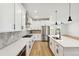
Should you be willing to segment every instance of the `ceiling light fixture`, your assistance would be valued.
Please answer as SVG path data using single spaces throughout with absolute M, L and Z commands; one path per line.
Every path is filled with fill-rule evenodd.
M 68 21 L 72 21 L 71 16 L 71 4 L 69 2 L 69 16 Z
M 58 25 L 57 21 L 55 24 L 56 25 Z
M 56 11 L 56 20 L 55 25 L 58 25 L 57 20 L 57 13 L 58 11 L 56 9 L 55 13 Z

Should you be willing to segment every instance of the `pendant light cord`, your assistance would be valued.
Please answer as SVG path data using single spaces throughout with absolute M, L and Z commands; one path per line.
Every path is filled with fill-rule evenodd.
M 69 16 L 71 16 L 71 3 L 69 3 Z
M 55 13 L 56 11 L 56 23 L 57 21 L 57 13 L 58 11 L 56 9 Z

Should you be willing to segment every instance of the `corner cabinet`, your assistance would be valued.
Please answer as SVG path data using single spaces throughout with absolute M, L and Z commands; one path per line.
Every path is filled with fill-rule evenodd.
M 25 30 L 25 22 L 26 18 L 25 20 L 25 14 L 26 12 L 22 5 L 19 3 L 0 3 L 0 32 L 6 32 L 19 31 Z

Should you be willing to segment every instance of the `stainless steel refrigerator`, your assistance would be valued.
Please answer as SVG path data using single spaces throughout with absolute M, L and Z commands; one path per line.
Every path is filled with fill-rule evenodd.
M 50 35 L 50 26 L 42 26 L 42 41 L 48 41 L 48 35 Z

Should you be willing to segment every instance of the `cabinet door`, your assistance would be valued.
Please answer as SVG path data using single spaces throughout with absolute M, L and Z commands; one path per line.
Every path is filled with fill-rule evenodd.
M 53 39 L 50 38 L 49 43 L 51 51 L 55 54 L 55 46 L 54 48 L 55 45 Z
M 53 53 L 55 54 L 55 43 L 53 39 L 52 40 L 52 47 L 51 48 Z
M 59 44 L 55 42 L 55 55 L 58 56 L 63 56 L 64 51 L 63 53 L 63 47 L 59 45 Z
M 20 4 L 15 4 L 15 31 L 21 31 L 21 8 Z
M 29 56 L 29 42 L 27 41 L 26 47 L 27 45 L 26 51 L 26 55 Z
M 49 38 L 49 46 L 52 51 L 52 40 L 53 39 Z
M 24 32 L 26 29 L 26 25 L 25 27 L 26 23 L 25 25 L 26 19 L 26 12 L 24 8 L 22 6 L 21 10 L 22 12 L 21 16 L 22 14 L 21 18 L 22 16 L 21 23 L 21 28 Z
M 15 30 L 13 29 L 14 19 L 14 4 L 12 3 L 0 3 L 0 32 L 9 32 Z

